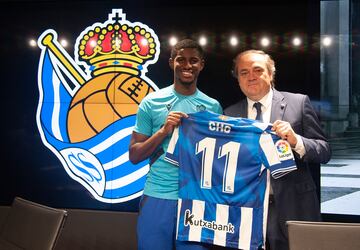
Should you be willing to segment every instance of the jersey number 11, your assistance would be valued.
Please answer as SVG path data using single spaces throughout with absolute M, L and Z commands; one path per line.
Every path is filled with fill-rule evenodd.
M 225 193 L 234 193 L 234 186 L 237 164 L 238 156 L 240 148 L 240 143 L 232 141 L 229 141 L 218 148 L 218 152 L 217 159 L 225 157 L 225 162 L 223 178 L 223 186 L 222 191 Z M 215 155 L 216 139 L 210 137 L 206 137 L 197 143 L 196 144 L 196 154 L 202 153 L 201 185 L 201 188 L 208 189 L 212 189 L 212 173 L 213 163 Z

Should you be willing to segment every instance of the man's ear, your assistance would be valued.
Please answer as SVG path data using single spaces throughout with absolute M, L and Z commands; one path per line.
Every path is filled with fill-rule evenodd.
M 203 59 L 201 59 L 200 68 L 201 71 L 204 67 L 205 65 L 205 60 Z
M 172 70 L 174 70 L 174 60 L 171 58 L 169 58 L 169 65 Z
M 271 73 L 269 74 L 270 78 L 270 82 L 273 83 L 273 74 Z

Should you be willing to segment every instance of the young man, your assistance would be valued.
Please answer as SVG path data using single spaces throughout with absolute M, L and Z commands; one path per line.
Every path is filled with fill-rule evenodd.
M 198 76 L 204 66 L 204 57 L 202 47 L 192 40 L 186 39 L 181 41 L 172 48 L 169 64 L 174 73 L 173 85 L 152 93 L 145 97 L 139 106 L 136 122 L 130 143 L 129 152 L 129 158 L 134 164 L 150 158 L 150 168 L 145 185 L 144 194 L 140 203 L 137 231 L 139 249 L 155 249 L 170 250 L 174 248 L 179 249 L 207 249 L 198 243 L 175 241 L 178 188 L 178 167 L 164 160 L 164 153 L 166 152 L 173 129 L 179 125 L 182 117 L 187 117 L 187 113 L 192 113 L 206 109 L 218 113 L 223 113 L 220 104 L 197 89 L 197 82 Z
M 331 156 L 330 147 L 323 133 L 318 119 L 308 97 L 304 95 L 274 90 L 275 63 L 268 54 L 258 50 L 249 50 L 239 54 L 235 59 L 234 75 L 238 80 L 241 91 L 245 94 L 246 98 L 225 109 L 225 114 L 229 116 L 251 118 L 273 123 L 273 130 L 283 139 L 288 141 L 296 157 L 297 170 L 277 179 L 270 178 L 271 185 L 267 231 L 267 250 L 288 250 L 287 228 L 285 224 L 287 220 L 305 220 L 316 221 L 320 220 L 320 213 L 319 202 L 316 192 L 316 188 L 310 172 L 310 167 L 319 167 L 319 164 L 328 162 Z

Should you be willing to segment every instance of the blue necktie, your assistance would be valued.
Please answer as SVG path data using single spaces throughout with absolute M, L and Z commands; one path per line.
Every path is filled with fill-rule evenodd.
M 257 112 L 256 118 L 254 119 L 261 121 L 263 121 L 261 108 L 262 104 L 259 102 L 255 102 L 253 106 L 254 106 Z

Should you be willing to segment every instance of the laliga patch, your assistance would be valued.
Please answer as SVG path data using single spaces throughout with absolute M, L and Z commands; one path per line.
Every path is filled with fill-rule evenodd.
M 275 143 L 275 144 L 279 158 L 282 161 L 287 160 L 294 159 L 294 157 L 290 146 L 288 142 L 284 140 L 280 140 Z

